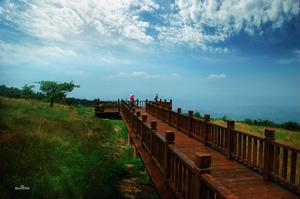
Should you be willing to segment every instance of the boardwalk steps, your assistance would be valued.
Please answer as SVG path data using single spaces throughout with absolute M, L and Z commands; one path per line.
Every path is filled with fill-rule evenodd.
M 210 123 L 208 114 L 203 121 L 193 117 L 191 110 L 188 115 L 182 115 L 179 108 L 176 113 L 172 111 L 172 103 L 167 104 L 154 102 L 139 102 L 133 107 L 123 100 L 120 104 L 120 111 L 136 150 L 140 155 L 162 198 L 280 198 L 300 198 L 294 193 L 299 192 L 299 150 L 274 141 L 274 131 L 266 129 L 266 137 L 255 136 L 234 130 L 234 121 L 228 121 L 227 128 Z M 294 191 L 289 192 L 286 188 Z M 285 188 L 280 185 L 284 184 Z

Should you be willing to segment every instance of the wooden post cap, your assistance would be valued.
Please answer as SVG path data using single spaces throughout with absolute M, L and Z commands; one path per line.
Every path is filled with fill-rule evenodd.
M 171 131 L 167 131 L 165 134 L 165 139 L 168 144 L 171 144 L 175 142 L 175 133 Z
M 142 120 L 143 122 L 147 122 L 147 115 L 142 115 Z
M 140 111 L 136 112 L 137 117 L 140 117 L 140 112 L 138 112 Z
M 148 103 L 148 99 L 144 100 L 147 102 L 145 103 Z
M 177 108 L 177 113 L 181 113 L 181 108 Z
M 209 114 L 205 114 L 204 117 L 205 122 L 206 121 L 210 121 L 210 115 Z
M 150 125 L 151 123 L 151 130 L 156 130 L 157 128 L 157 122 L 155 121 L 151 121 Z
M 164 103 L 166 103 L 166 99 L 164 99 Z
M 193 116 L 193 111 L 191 110 L 189 110 L 188 113 L 189 116 Z
M 199 152 L 195 154 L 196 156 L 196 158 L 195 163 L 197 167 L 201 170 L 202 169 L 209 169 L 211 166 L 211 155 Z
M 234 130 L 235 125 L 235 121 L 233 120 L 227 120 L 227 127 L 229 128 L 233 128 Z
M 273 129 L 265 129 L 265 138 L 269 140 L 274 140 L 275 138 L 275 130 Z

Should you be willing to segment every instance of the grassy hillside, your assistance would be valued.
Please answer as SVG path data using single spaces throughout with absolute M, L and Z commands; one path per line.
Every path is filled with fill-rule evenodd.
M 66 106 L 55 104 L 54 108 L 49 108 L 47 104 L 39 101 L 18 99 L 12 99 L 0 97 L 0 156 L 1 160 L 0 169 L 0 198 L 119 198 L 123 197 L 130 198 L 158 198 L 149 177 L 143 170 L 143 166 L 140 159 L 132 157 L 132 147 L 126 145 L 127 132 L 122 121 L 102 120 L 94 118 L 92 108 Z M 16 191 L 15 188 L 21 185 L 31 188 L 27 191 Z
M 272 128 L 275 129 L 275 139 L 277 140 L 296 147 L 300 147 L 300 132 L 298 131 L 292 131 L 280 128 Z M 253 134 L 260 135 L 264 135 L 264 131 L 266 127 L 253 125 L 249 125 L 244 123 L 236 122 L 235 124 L 235 128 L 238 130 L 245 131 Z M 226 122 L 222 120 L 214 120 L 211 122 L 224 126 L 226 126 Z

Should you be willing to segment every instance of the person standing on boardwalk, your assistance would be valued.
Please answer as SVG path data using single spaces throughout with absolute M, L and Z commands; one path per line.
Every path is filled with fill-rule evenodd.
M 130 102 L 131 106 L 134 106 L 134 95 L 132 94 L 130 94 Z

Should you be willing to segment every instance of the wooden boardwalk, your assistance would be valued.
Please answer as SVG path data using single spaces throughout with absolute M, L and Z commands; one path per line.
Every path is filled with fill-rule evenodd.
M 134 144 L 134 153 L 141 157 L 159 193 L 162 198 L 183 198 L 187 199 L 206 198 L 273 198 L 300 198 L 300 150 L 274 141 L 275 134 L 273 130 L 266 129 L 265 137 L 256 136 L 243 132 L 238 131 L 234 129 L 234 121 L 227 121 L 227 127 L 219 126 L 209 122 L 209 116 L 205 115 L 204 121 L 194 117 L 191 110 L 188 115 L 181 114 L 180 108 L 176 112 L 172 112 L 172 102 L 138 102 L 133 106 L 127 102 L 118 100 L 119 111 L 128 131 L 129 142 Z M 115 103 L 108 102 L 108 109 L 115 108 Z
M 159 119 L 148 113 L 147 113 L 145 109 L 139 108 L 136 111 L 141 113 L 141 115 L 147 115 L 149 121 L 157 121 L 157 132 L 164 136 L 164 132 L 171 131 L 175 133 L 175 147 L 188 157 L 193 161 L 197 160 L 196 159 L 195 152 L 200 152 L 207 153 L 211 155 L 213 160 L 212 163 L 211 175 L 217 179 L 220 183 L 233 193 L 240 198 L 250 199 L 251 198 L 268 198 L 272 199 L 279 198 L 299 198 L 299 194 L 298 196 L 285 189 L 274 182 L 268 181 L 263 180 L 262 176 L 258 174 L 252 170 L 233 160 L 228 160 L 226 156 L 215 150 L 194 139 Z

